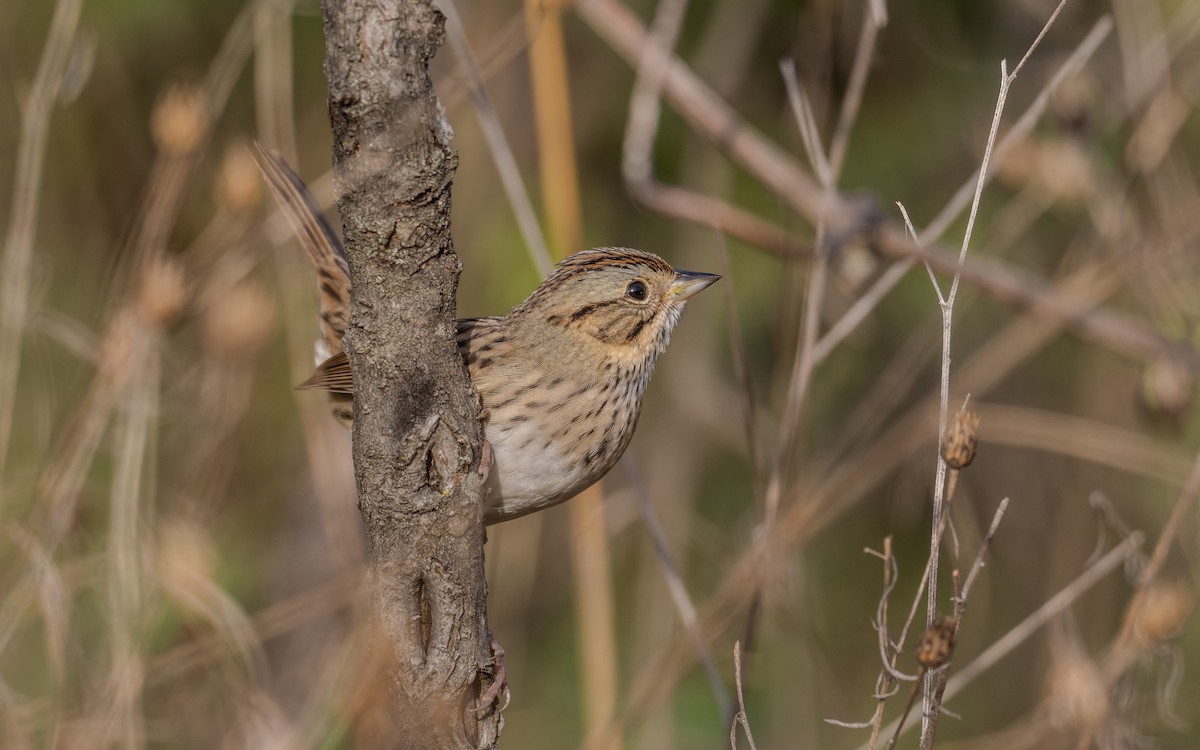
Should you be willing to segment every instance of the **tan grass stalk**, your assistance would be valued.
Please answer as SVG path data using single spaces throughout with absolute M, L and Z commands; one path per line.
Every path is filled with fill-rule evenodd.
M 66 654 L 71 600 L 61 572 L 53 559 L 37 538 L 19 526 L 0 526 L 0 532 L 9 537 L 26 558 L 30 574 L 26 583 L 38 599 L 41 617 L 45 627 L 46 655 L 51 675 L 56 682 L 61 683 L 66 675 Z
M 1192 461 L 1185 448 L 1172 441 L 1146 436 L 1125 428 L 1081 417 L 1044 410 L 1010 405 L 982 403 L 975 401 L 973 407 L 987 426 L 987 440 L 989 444 L 1003 445 L 1057 454 L 1094 463 L 1133 475 L 1142 476 L 1180 487 L 1186 480 Z
M 579 247 L 581 240 L 581 208 L 570 107 L 570 90 L 560 8 L 538 0 L 526 0 L 525 9 L 531 43 L 529 53 L 544 209 L 552 253 L 559 258 Z M 572 541 L 571 545 L 582 665 L 585 745 L 593 750 L 607 750 L 621 746 L 620 736 L 600 738 L 592 733 L 609 725 L 616 710 L 617 682 L 617 650 L 613 616 L 613 597 L 608 534 L 601 482 L 575 497 L 569 507 Z
M 534 117 L 537 130 L 542 201 L 552 257 L 562 258 L 579 248 L 581 234 L 581 203 L 570 107 L 570 87 L 561 19 L 563 4 L 547 0 L 525 0 L 525 13 L 529 43 L 528 53 L 533 94 Z
M 17 157 L 0 280 L 0 510 L 4 506 L 5 489 L 3 480 L 14 415 L 16 390 L 20 364 L 20 343 L 27 323 L 33 244 L 40 201 L 49 118 L 69 61 L 82 7 L 82 0 L 58 0 L 32 86 L 22 108 L 20 140 L 17 149 Z
M 110 662 L 107 683 L 107 699 L 103 711 L 106 739 L 127 748 L 140 748 L 144 742 L 142 701 L 145 667 L 140 651 L 144 612 L 144 573 L 141 566 L 142 548 L 141 528 L 144 522 L 142 516 L 143 477 L 151 423 L 157 411 L 158 393 L 158 358 L 156 332 L 139 325 L 136 330 L 136 342 L 130 353 L 132 375 L 123 389 L 116 429 L 116 465 L 110 493 L 108 598 Z

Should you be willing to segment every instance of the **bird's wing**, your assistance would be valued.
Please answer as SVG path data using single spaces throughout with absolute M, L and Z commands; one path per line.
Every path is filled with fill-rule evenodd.
M 486 361 L 492 356 L 501 355 L 509 348 L 501 323 L 503 319 L 498 317 L 461 319 L 457 323 L 457 341 L 460 353 L 478 386 L 478 374 L 489 367 Z M 348 359 L 344 352 L 338 352 L 321 363 L 311 377 L 299 385 L 297 389 L 321 390 L 336 393 L 353 394 L 351 371 Z
M 307 253 L 318 275 L 318 291 L 322 336 L 329 351 L 339 353 L 349 317 L 350 281 L 344 248 L 338 236 L 323 215 L 320 206 L 303 181 L 280 155 L 257 144 L 257 162 L 271 191 Z
M 312 376 L 296 387 L 299 389 L 310 389 L 352 395 L 353 391 L 351 371 L 348 359 L 344 352 L 339 352 L 320 364 Z

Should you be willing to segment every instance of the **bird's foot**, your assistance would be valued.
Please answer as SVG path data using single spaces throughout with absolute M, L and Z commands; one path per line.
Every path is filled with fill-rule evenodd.
M 482 481 L 486 482 L 494 463 L 494 453 L 490 442 L 484 436 L 480 460 L 478 467 L 478 473 Z
M 483 671 L 489 672 L 493 678 L 489 687 L 481 695 L 476 710 L 480 716 L 484 715 L 498 703 L 501 692 L 504 696 L 504 704 L 496 709 L 502 713 L 508 706 L 511 700 L 511 692 L 507 681 L 503 658 L 504 651 L 489 629 L 490 646 L 492 654 L 491 664 L 485 666 Z

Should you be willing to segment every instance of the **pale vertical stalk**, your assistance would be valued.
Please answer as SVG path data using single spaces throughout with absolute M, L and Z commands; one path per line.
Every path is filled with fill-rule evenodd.
M 940 446 L 945 433 L 948 413 L 950 354 L 953 309 L 979 205 L 1008 92 L 1017 75 L 1056 19 L 1067 1 L 1062 0 L 1051 15 L 1039 34 L 1010 75 L 1005 61 L 1001 60 L 1001 83 L 984 154 L 981 164 L 960 252 L 958 266 L 948 294 L 943 296 L 931 269 L 927 267 L 937 293 L 942 314 L 942 355 L 940 380 L 938 450 L 932 520 L 932 529 L 927 594 L 927 625 L 932 625 L 936 616 L 938 563 L 940 548 L 940 535 L 936 532 L 941 523 L 947 466 L 941 455 Z M 921 747 L 925 750 L 932 747 L 936 723 L 931 715 L 934 705 L 935 677 L 927 673 L 924 683 Z M 905 213 L 905 222 L 916 240 L 916 234 Z
M 18 148 L 0 284 L 0 479 L 4 476 L 15 406 L 14 400 L 20 365 L 20 345 L 28 313 L 33 244 L 39 205 L 49 117 L 67 67 L 82 7 L 82 0 L 59 0 L 29 95 L 23 103 L 21 118 L 21 135 Z M 0 509 L 3 509 L 4 487 L 0 481 Z
M 617 679 L 617 660 L 610 553 L 602 483 L 597 483 L 572 500 L 570 515 L 572 536 L 572 560 L 576 592 L 578 627 L 582 660 L 585 716 L 585 749 L 590 750 L 614 750 L 622 746 L 621 733 L 613 730 L 616 707 Z
M 581 245 L 581 208 L 572 127 L 566 57 L 561 22 L 561 6 L 538 0 L 525 0 L 530 45 L 529 53 L 538 143 L 542 198 L 552 253 L 560 258 Z M 616 713 L 617 663 L 608 535 L 601 483 L 597 483 L 576 497 L 569 506 L 572 534 L 572 556 L 578 611 L 586 733 L 589 748 L 608 750 L 622 746 L 620 734 L 608 730 Z
M 291 3 L 281 4 L 264 3 L 253 8 L 256 37 L 254 64 L 255 96 L 255 113 L 260 140 L 268 144 L 294 163 L 297 151 L 294 121 L 294 84 L 291 69 L 293 50 L 291 27 Z
M 158 378 L 157 333 L 134 323 L 131 376 L 125 387 L 117 425 L 116 466 L 111 488 L 109 534 L 109 555 L 112 572 L 108 579 L 111 636 L 110 719 L 115 725 L 113 739 L 123 748 L 140 748 L 145 743 L 141 702 L 145 671 L 139 651 L 138 638 L 142 618 L 141 511 L 142 486 L 150 427 L 157 408 Z

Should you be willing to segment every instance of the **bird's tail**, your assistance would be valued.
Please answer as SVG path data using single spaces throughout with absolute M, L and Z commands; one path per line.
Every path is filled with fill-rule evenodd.
M 342 341 L 349 319 L 350 280 L 345 253 L 341 240 L 325 218 L 318 203 L 303 181 L 280 155 L 256 143 L 256 159 L 272 193 L 306 251 L 317 273 L 321 332 L 328 356 L 342 352 Z

